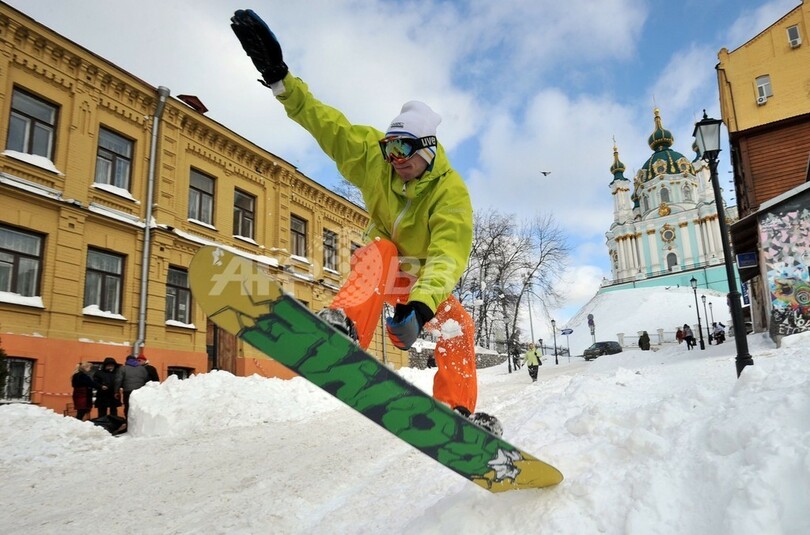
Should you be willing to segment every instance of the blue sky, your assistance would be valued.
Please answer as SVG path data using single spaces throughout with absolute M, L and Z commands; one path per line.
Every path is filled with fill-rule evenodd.
M 305 80 L 318 98 L 342 110 L 352 121 L 384 129 L 406 100 L 425 100 L 444 118 L 437 132 L 457 170 L 465 177 L 476 209 L 493 208 L 522 220 L 551 213 L 568 235 L 573 251 L 570 265 L 562 280 L 567 303 L 553 315 L 562 324 L 596 293 L 602 277 L 610 274 L 604 235 L 613 220 L 610 188 L 614 136 L 630 178 L 651 153 L 645 142 L 653 129 L 653 108 L 659 106 L 664 125 L 675 134 L 675 149 L 691 158 L 692 129 L 705 107 L 710 116 L 720 117 L 716 77 L 717 52 L 724 47 L 733 50 L 800 4 L 800 0 L 593 0 L 409 1 L 371 0 L 255 1 L 251 4 L 220 0 L 142 0 L 135 2 L 104 0 L 6 0 L 10 5 L 151 84 L 168 86 L 173 94 L 196 94 L 209 109 L 208 116 L 298 167 L 306 175 L 327 186 L 334 186 L 338 174 L 305 131 L 287 119 L 269 91 L 256 82 L 255 70 L 228 26 L 234 9 L 251 7 L 264 18 L 280 39 L 290 70 Z M 729 193 L 728 150 L 721 153 L 721 184 Z M 535 312 L 535 330 L 546 328 L 548 319 Z

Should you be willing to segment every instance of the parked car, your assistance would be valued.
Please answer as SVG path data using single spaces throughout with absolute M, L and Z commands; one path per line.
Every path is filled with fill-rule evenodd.
M 615 354 L 622 352 L 622 347 L 617 341 L 601 341 L 595 343 L 588 348 L 584 350 L 583 355 L 586 361 L 591 360 L 603 355 Z

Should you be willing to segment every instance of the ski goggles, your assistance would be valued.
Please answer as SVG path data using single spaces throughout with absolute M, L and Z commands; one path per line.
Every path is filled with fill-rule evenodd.
M 437 141 L 436 136 L 428 136 L 420 138 L 393 136 L 388 136 L 379 141 L 380 146 L 384 159 L 390 163 L 394 161 L 405 161 L 413 157 L 419 150 L 437 146 Z

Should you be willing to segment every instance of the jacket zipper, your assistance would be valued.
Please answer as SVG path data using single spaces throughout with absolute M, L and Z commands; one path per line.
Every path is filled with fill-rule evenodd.
M 392 241 L 397 244 L 397 234 L 398 226 L 404 217 L 409 208 L 411 204 L 411 199 L 407 199 L 406 204 L 402 210 L 397 217 L 393 225 L 392 230 Z

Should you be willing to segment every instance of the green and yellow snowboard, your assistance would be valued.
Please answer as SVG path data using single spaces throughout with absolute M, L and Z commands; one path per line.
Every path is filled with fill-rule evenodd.
M 559 471 L 477 426 L 411 384 L 364 351 L 354 342 L 314 315 L 302 304 L 284 292 L 278 282 L 258 263 L 213 246 L 204 246 L 193 258 L 189 271 L 193 296 L 212 321 L 332 395 L 396 436 L 465 478 L 493 492 L 552 486 L 562 481 L 563 477 Z

